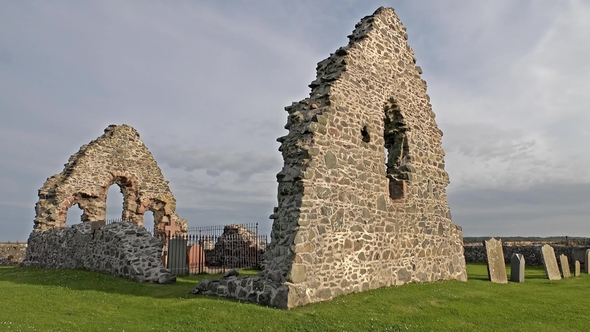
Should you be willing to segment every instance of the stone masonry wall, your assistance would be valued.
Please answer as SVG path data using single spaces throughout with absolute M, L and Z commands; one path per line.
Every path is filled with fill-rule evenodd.
M 66 226 L 67 211 L 72 205 L 76 205 L 83 210 L 82 221 L 95 221 L 106 220 L 106 196 L 110 185 L 117 184 L 120 188 L 124 198 L 122 219 L 142 225 L 144 213 L 151 210 L 154 214 L 156 235 L 166 234 L 165 225 L 175 224 L 185 231 L 188 224 L 175 213 L 176 202 L 164 177 L 154 158 L 140 139 L 138 132 L 129 125 L 110 125 L 104 130 L 104 134 L 88 144 L 82 146 L 78 152 L 71 156 L 63 171 L 49 178 L 38 192 L 39 198 L 35 208 L 36 212 L 34 231 L 40 231 Z
M 41 232 L 32 232 L 29 238 L 26 256 L 20 266 L 56 269 L 74 269 L 81 268 L 113 275 L 139 282 L 168 283 L 175 282 L 175 278 L 168 269 L 164 268 L 162 261 L 162 242 L 147 232 L 144 228 L 128 222 L 120 222 L 104 226 L 93 235 L 90 223 L 83 223 L 63 228 L 57 228 Z
M 11 242 L 4 242 L 0 244 L 0 257 L 5 258 L 7 263 L 13 264 L 20 263 L 24 259 L 27 246 L 27 243 Z
M 379 8 L 373 15 L 363 18 L 349 37 L 349 45 L 340 48 L 317 65 L 317 78 L 310 85 L 310 97 L 286 107 L 288 135 L 278 138 L 285 165 L 278 175 L 278 206 L 270 217 L 274 219 L 269 248 L 265 254 L 264 269 L 253 289 L 249 278 L 224 280 L 229 285 L 246 285 L 242 288 L 218 285 L 197 286 L 196 293 L 223 295 L 289 309 L 314 302 L 329 300 L 339 295 L 393 285 L 453 279 L 466 280 L 461 229 L 452 223 L 445 189 L 450 181 L 444 167 L 444 152 L 441 147 L 442 132 L 437 127 L 426 90 L 426 84 L 420 77 L 421 69 L 415 65 L 414 53 L 407 43 L 406 30 L 392 8 Z
M 503 245 L 503 251 L 505 263 L 509 264 L 513 253 L 523 254 L 526 265 L 543 265 L 541 253 L 541 245 Z M 563 254 L 567 256 L 571 264 L 577 260 L 582 264 L 585 264 L 585 253 L 590 247 L 580 247 L 556 245 L 552 245 L 555 252 L 556 258 Z M 486 263 L 487 259 L 485 249 L 482 245 L 472 245 L 468 246 L 465 246 L 465 251 L 464 253 L 466 262 L 471 263 Z

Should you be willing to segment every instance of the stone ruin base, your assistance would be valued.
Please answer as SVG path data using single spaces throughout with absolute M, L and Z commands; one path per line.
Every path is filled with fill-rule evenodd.
M 174 283 L 177 279 L 162 264 L 162 242 L 148 233 L 146 229 L 133 223 L 125 222 L 114 223 L 104 226 L 93 235 L 89 221 L 66 228 L 57 228 L 44 231 L 33 231 L 29 238 L 25 258 L 20 265 L 24 267 L 36 267 L 50 269 L 76 269 L 80 268 L 122 277 L 137 282 L 166 283 Z
M 225 274 L 223 278 L 215 280 L 201 280 L 191 292 L 193 294 L 213 295 L 234 298 L 242 301 L 258 303 L 262 305 L 283 309 L 289 309 L 288 303 L 293 303 L 293 301 L 289 302 L 289 294 L 290 288 L 288 284 L 275 282 L 264 278 L 261 274 L 253 276 L 239 277 L 235 269 Z
M 362 292 L 383 287 L 398 286 L 413 282 L 431 282 L 447 280 L 450 278 L 431 275 L 422 280 L 418 276 L 412 277 L 409 272 L 405 280 L 397 279 L 392 275 L 388 278 L 372 279 L 371 281 L 359 282 L 357 284 L 347 283 L 347 287 L 343 288 L 336 287 L 332 289 L 326 288 L 319 290 L 312 296 L 309 290 L 297 284 L 283 280 L 277 272 L 262 271 L 255 276 L 239 276 L 237 270 L 229 270 L 222 278 L 213 280 L 201 280 L 190 293 L 196 295 L 208 295 L 226 297 L 281 309 L 290 309 L 321 301 L 327 301 L 346 294 Z M 455 279 L 466 281 L 466 276 Z

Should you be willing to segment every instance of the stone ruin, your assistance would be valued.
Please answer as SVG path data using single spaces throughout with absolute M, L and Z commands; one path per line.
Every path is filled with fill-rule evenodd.
M 288 135 L 278 138 L 285 165 L 278 175 L 278 207 L 274 208 L 271 239 L 260 274 L 248 277 L 228 276 L 218 280 L 200 281 L 192 293 L 225 296 L 286 309 L 331 299 L 340 295 L 393 285 L 454 279 L 467 280 L 461 228 L 453 224 L 446 196 L 449 179 L 444 167 L 444 152 L 441 146 L 442 132 L 438 129 L 426 89 L 426 82 L 420 78 L 421 69 L 415 65 L 414 53 L 407 43 L 407 32 L 392 8 L 381 8 L 359 22 L 350 36 L 348 45 L 337 50 L 317 65 L 317 77 L 310 85 L 310 97 L 286 107 Z
M 163 243 L 159 240 L 176 233 L 186 234 L 187 222 L 175 213 L 176 201 L 154 158 L 140 139 L 138 132 L 129 125 L 110 125 L 104 130 L 104 134 L 88 144 L 81 147 L 79 151 L 70 157 L 61 173 L 48 178 L 38 193 L 39 199 L 35 207 L 36 214 L 33 231 L 29 237 L 26 255 L 22 265 L 49 268 L 75 268 L 80 267 L 122 276 L 136 281 L 171 282 L 170 273 L 163 267 L 161 254 Z M 118 185 L 123 195 L 122 220 L 129 221 L 105 226 L 107 193 L 109 187 L 114 184 Z M 83 212 L 81 218 L 82 224 L 66 228 L 67 210 L 76 204 Z M 144 213 L 151 211 L 154 217 L 154 237 L 143 228 Z M 95 257 L 103 257 L 98 262 Z
M 142 226 L 144 215 L 147 211 L 152 211 L 154 218 L 154 231 L 156 236 L 166 235 L 166 225 L 178 226 L 181 232 L 186 232 L 187 222 L 175 214 L 176 202 L 162 173 L 152 155 L 140 139 L 139 133 L 129 125 L 110 125 L 104 130 L 104 134 L 88 144 L 81 147 L 79 151 L 70 157 L 62 172 L 49 178 L 38 192 L 39 200 L 36 204 L 35 211 L 34 231 L 44 231 L 49 229 L 66 227 L 67 210 L 75 204 L 83 211 L 80 221 L 104 221 L 106 217 L 106 200 L 109 187 L 114 184 L 118 185 L 123 195 L 123 204 L 122 219 Z
M 165 283 L 172 283 L 176 281 L 176 277 L 162 265 L 162 244 L 160 240 L 154 237 L 144 228 L 129 222 L 119 222 L 103 226 L 100 230 L 93 232 L 91 223 L 76 224 L 71 227 L 55 228 L 41 232 L 34 232 L 30 235 L 26 257 L 20 266 L 59 269 L 75 269 L 82 268 L 125 278 L 138 282 Z
M 259 262 L 263 262 L 263 255 L 266 250 L 266 243 L 259 241 L 257 234 L 238 224 L 231 224 L 224 226 L 223 232 L 217 239 L 213 245 L 203 242 L 205 261 L 205 266 L 222 266 L 237 267 L 244 266 L 244 263 Z

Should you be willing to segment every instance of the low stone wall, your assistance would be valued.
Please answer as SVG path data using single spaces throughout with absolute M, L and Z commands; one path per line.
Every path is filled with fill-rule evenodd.
M 249 230 L 242 225 L 235 224 L 225 225 L 222 235 L 217 238 L 217 240 L 210 250 L 204 250 L 206 266 L 219 266 L 242 267 L 259 261 L 259 265 L 263 260 L 263 256 L 266 250 L 266 243 L 259 241 L 257 234 Z
M 26 243 L 12 242 L 0 242 L 0 265 L 6 265 L 17 264 L 23 261 L 26 251 L 27 245 Z
M 541 253 L 541 249 L 542 245 L 525 245 L 521 246 L 515 245 L 503 245 L 504 261 L 509 264 L 513 253 L 519 253 L 524 255 L 526 265 L 543 265 Z M 552 245 L 553 248 L 557 257 L 562 254 L 566 255 L 572 264 L 576 259 L 583 265 L 585 262 L 585 253 L 590 247 L 576 247 L 570 246 Z M 487 261 L 485 249 L 483 245 L 466 245 L 464 254 L 467 263 L 486 263 Z
M 90 223 L 85 222 L 68 227 L 51 229 L 41 232 L 32 232 L 28 240 L 28 245 L 25 258 L 20 265 L 24 267 L 37 267 L 55 269 L 72 269 L 81 268 L 123 277 L 137 282 L 172 283 L 177 279 L 163 265 L 161 257 L 162 251 L 162 244 L 160 240 L 154 237 L 143 228 L 133 223 L 125 222 L 114 223 L 104 226 L 93 235 Z
M 265 278 L 260 274 L 252 276 L 239 277 L 237 272 L 233 270 L 220 279 L 212 280 L 201 280 L 191 292 L 193 294 L 213 295 L 234 298 L 242 301 L 253 302 L 282 309 L 287 309 L 287 298 L 290 292 L 289 284 L 271 281 Z

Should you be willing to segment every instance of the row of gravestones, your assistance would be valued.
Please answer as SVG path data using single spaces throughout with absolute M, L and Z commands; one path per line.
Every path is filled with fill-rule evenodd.
M 487 263 L 488 275 L 491 282 L 504 284 L 508 282 L 504 257 L 501 241 L 493 238 L 484 242 L 487 259 Z M 561 274 L 558 266 L 557 261 L 553 247 L 547 245 L 541 246 L 541 254 L 547 278 L 551 280 L 560 280 L 562 277 L 567 278 L 571 277 L 569 262 L 567 256 L 563 254 L 559 256 L 561 268 Z M 511 258 L 511 272 L 510 281 L 517 282 L 524 282 L 525 276 L 525 260 L 523 255 L 515 253 Z M 585 252 L 586 261 L 585 268 L 585 272 L 590 274 L 590 249 Z M 575 260 L 574 276 L 580 276 L 580 261 Z

